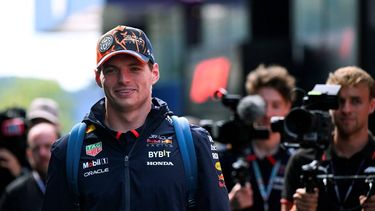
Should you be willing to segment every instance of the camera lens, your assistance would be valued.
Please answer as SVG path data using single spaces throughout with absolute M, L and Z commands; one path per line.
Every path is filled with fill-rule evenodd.
M 307 110 L 299 108 L 292 110 L 285 119 L 285 126 L 288 131 L 296 135 L 300 135 L 304 134 L 313 130 L 315 120 L 314 115 L 314 114 Z

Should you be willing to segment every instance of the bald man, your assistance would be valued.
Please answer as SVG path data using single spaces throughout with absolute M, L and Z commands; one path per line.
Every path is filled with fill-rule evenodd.
M 45 189 L 45 180 L 49 162 L 51 155 L 51 146 L 59 137 L 56 127 L 50 123 L 39 123 L 31 128 L 27 136 L 28 147 L 26 152 L 28 160 L 32 168 L 32 172 L 17 179 L 8 185 L 0 201 L 0 210 L 5 211 L 15 211 L 32 210 L 37 211 L 41 210 Z

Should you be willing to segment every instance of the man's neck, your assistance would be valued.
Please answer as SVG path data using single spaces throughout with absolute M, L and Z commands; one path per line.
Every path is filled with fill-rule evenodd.
M 105 119 L 105 124 L 112 129 L 116 131 L 126 132 L 140 127 L 143 125 L 147 117 L 147 116 L 151 109 L 151 104 L 142 107 L 135 110 L 123 112 L 115 111 L 107 108 Z
M 337 133 L 337 131 L 335 132 L 333 148 L 338 156 L 348 158 L 352 157 L 355 154 L 360 151 L 364 148 L 368 141 L 368 133 L 367 129 L 365 130 L 360 132 L 354 135 L 349 136 L 347 135 Z
M 254 140 L 252 146 L 253 144 L 253 149 L 255 154 L 258 158 L 262 158 L 268 156 L 273 155 L 277 152 L 280 142 L 280 137 L 278 133 L 271 133 L 269 139 L 265 140 Z
M 48 172 L 43 172 L 39 170 L 35 170 L 37 169 L 33 170 L 33 172 L 34 172 L 38 175 L 41 180 L 42 182 L 43 180 L 44 185 L 46 183 L 47 173 Z

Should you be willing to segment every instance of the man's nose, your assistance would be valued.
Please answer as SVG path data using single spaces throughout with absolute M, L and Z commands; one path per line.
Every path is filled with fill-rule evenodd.
M 121 69 L 123 70 L 119 71 L 119 75 L 118 77 L 119 81 L 124 82 L 128 81 L 130 78 L 130 74 L 129 70 L 125 69 Z
M 352 107 L 350 103 L 348 102 L 344 102 L 342 103 L 341 104 L 341 110 L 344 112 L 350 112 L 352 109 Z

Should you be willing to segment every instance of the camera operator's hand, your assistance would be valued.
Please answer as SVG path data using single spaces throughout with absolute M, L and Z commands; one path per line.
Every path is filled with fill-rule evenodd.
M 305 188 L 301 188 L 297 189 L 295 194 L 293 195 L 294 203 L 292 210 L 303 211 L 314 211 L 317 209 L 318 203 L 318 189 L 316 188 L 314 189 L 314 193 L 307 193 Z
M 362 195 L 359 197 L 360 203 L 363 209 L 361 210 L 366 211 L 375 211 L 375 195 L 374 195 L 367 197 L 363 195 Z
M 245 185 L 245 187 L 240 187 L 242 186 L 238 183 L 233 187 L 229 194 L 229 198 L 231 205 L 232 210 L 248 208 L 253 206 L 253 192 L 251 186 L 252 185 L 248 182 L 246 182 Z
M 3 148 L 4 149 L 0 149 L 0 166 L 9 170 L 14 177 L 20 176 L 22 168 L 18 160 L 14 154 L 8 150 Z

